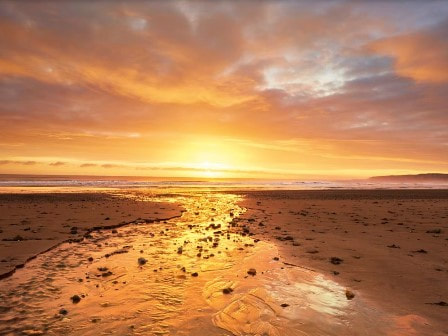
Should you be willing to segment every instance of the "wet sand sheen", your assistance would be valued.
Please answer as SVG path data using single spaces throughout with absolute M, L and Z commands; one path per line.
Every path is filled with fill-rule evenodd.
M 75 188 L 68 189 L 52 187 L 53 188 L 30 188 L 20 189 L 0 188 L 0 279 L 7 277 L 29 260 L 65 241 L 79 239 L 96 227 L 107 227 L 112 228 L 134 221 L 144 221 L 149 222 L 161 220 L 165 218 L 180 217 L 182 209 L 175 204 L 166 204 L 162 202 L 138 201 L 125 198 L 118 198 L 105 190 L 98 188 L 93 189 Z
M 278 252 L 275 245 L 254 239 L 238 227 L 235 220 L 244 210 L 237 205 L 241 197 L 230 194 L 205 193 L 192 193 L 160 199 L 166 202 L 178 202 L 187 210 L 180 219 L 160 223 L 133 225 L 92 233 L 90 237 L 78 243 L 64 244 L 30 262 L 26 267 L 2 282 L 0 293 L 0 334 L 93 335 L 105 334 L 136 335 L 286 335 L 375 335 L 398 334 L 392 318 L 358 295 L 351 301 L 347 300 L 344 288 L 320 274 L 303 268 L 285 265 L 281 260 L 277 260 Z M 69 298 L 79 295 L 80 303 L 72 303 Z

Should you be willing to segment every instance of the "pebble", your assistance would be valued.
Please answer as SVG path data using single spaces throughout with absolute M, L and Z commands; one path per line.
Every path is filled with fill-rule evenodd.
M 352 300 L 355 296 L 355 294 L 351 291 L 350 290 L 346 290 L 345 293 L 346 297 L 348 300 Z
M 330 260 L 331 263 L 335 265 L 338 265 L 342 263 L 343 261 L 344 260 L 338 257 L 331 257 Z
M 256 273 L 256 269 L 252 268 L 248 270 L 247 273 L 248 274 L 252 276 L 255 276 L 257 272 Z
M 441 229 L 434 229 L 430 230 L 427 230 L 426 233 L 440 234 L 442 231 Z
M 233 289 L 229 287 L 227 288 L 225 288 L 222 290 L 223 294 L 231 294 L 233 291 Z
M 77 295 L 73 295 L 71 298 L 72 303 L 77 304 L 75 303 L 79 303 L 81 301 L 81 297 Z

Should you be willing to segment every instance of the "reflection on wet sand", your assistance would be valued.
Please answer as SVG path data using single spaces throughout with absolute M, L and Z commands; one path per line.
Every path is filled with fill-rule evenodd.
M 0 334 L 51 335 L 100 335 L 104 334 L 125 335 L 193 335 L 197 336 L 240 335 L 382 335 L 388 333 L 389 325 L 382 313 L 368 306 L 359 295 L 354 301 L 347 301 L 344 288 L 315 272 L 285 264 L 277 258 L 277 250 L 274 245 L 253 239 L 249 233 L 238 228 L 238 216 L 244 210 L 237 205 L 238 195 L 196 192 L 185 195 L 160 196 L 161 201 L 179 202 L 186 210 L 180 219 L 159 223 L 131 225 L 112 230 L 95 232 L 79 243 L 66 243 L 38 257 L 0 284 Z M 145 198 L 143 193 L 124 196 Z

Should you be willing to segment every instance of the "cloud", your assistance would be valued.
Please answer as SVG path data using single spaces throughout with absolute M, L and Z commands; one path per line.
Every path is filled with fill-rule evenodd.
M 99 164 L 89 163 L 83 163 L 85 164 L 81 164 L 80 167 L 83 168 L 97 167 L 98 165 Z
M 67 162 L 58 161 L 57 162 L 53 162 L 48 165 L 56 167 L 60 166 L 64 166 L 66 163 Z
M 215 167 L 208 168 L 202 167 L 195 167 L 173 166 L 159 166 L 161 167 L 153 166 L 136 166 L 135 169 L 141 171 L 158 171 L 173 172 L 171 171 L 180 172 L 194 172 L 198 173 L 211 172 L 228 173 L 237 174 L 241 173 L 248 174 L 266 174 L 270 172 L 263 169 L 230 169 Z
M 106 169 L 112 168 L 116 168 L 120 167 L 120 165 L 114 164 L 102 164 L 101 167 L 104 168 L 108 168 Z
M 8 47 L 0 49 L 0 119 L 2 135 L 1 158 L 47 156 L 53 161 L 46 166 L 58 167 L 52 163 L 75 161 L 83 168 L 105 168 L 111 172 L 126 169 L 119 162 L 150 161 L 154 166 L 166 161 L 187 162 L 193 156 L 189 146 L 192 139 L 233 146 L 232 154 L 252 171 L 251 166 L 266 169 L 292 169 L 305 165 L 331 168 L 345 164 L 341 158 L 358 158 L 359 167 L 364 165 L 362 157 L 404 159 L 395 162 L 397 166 L 431 162 L 434 168 L 444 168 L 438 163 L 446 154 L 448 139 L 447 123 L 448 57 L 448 6 L 442 2 L 363 2 L 343 1 L 301 2 L 285 1 L 205 2 L 131 2 L 124 5 L 118 2 L 42 3 L 3 1 L 0 5 L 0 44 Z
M 0 160 L 0 165 L 10 165 L 8 164 L 18 165 L 31 166 L 36 164 L 39 162 L 28 160 L 29 161 L 11 160 Z
M 376 52 L 392 56 L 394 59 L 396 72 L 401 75 L 412 78 L 417 81 L 436 83 L 446 83 L 448 79 L 448 20 L 428 29 L 383 39 L 374 42 L 369 46 Z

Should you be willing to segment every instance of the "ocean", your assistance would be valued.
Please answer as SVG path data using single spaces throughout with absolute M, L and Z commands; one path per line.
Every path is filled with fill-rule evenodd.
M 0 175 L 0 187 L 71 187 L 94 188 L 161 188 L 165 189 L 174 188 L 196 188 L 219 189 L 233 190 L 238 189 L 266 189 L 271 190 L 275 189 L 292 190 L 305 190 L 346 189 L 448 189 L 448 183 L 441 183 L 419 182 L 414 183 L 406 182 L 381 183 L 367 179 L 339 180 L 315 180 L 243 179 L 203 179 L 179 177 L 152 177 L 130 176 L 97 176 L 61 175 Z

